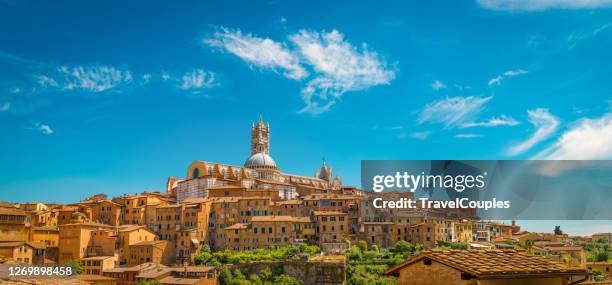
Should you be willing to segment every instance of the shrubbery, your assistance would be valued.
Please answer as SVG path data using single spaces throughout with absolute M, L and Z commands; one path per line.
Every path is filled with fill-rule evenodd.
M 195 256 L 194 261 L 197 265 L 204 265 L 215 266 L 223 264 L 237 264 L 247 262 L 281 261 L 292 259 L 307 259 L 311 256 L 319 252 L 319 248 L 313 245 L 309 245 L 302 243 L 297 244 L 286 247 L 274 247 L 267 249 L 257 249 L 235 252 L 227 249 L 222 251 L 213 252 L 212 253 L 208 247 L 203 248 L 200 253 Z

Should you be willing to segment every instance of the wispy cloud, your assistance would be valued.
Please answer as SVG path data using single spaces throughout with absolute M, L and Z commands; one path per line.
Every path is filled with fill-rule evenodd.
M 50 87 L 58 87 L 59 85 L 56 80 L 48 76 L 44 75 L 36 75 L 35 77 L 39 85 L 45 88 Z
M 526 74 L 528 73 L 528 71 L 520 69 L 516 70 L 509 70 L 489 80 L 488 83 L 489 86 L 500 85 L 501 85 L 502 81 L 507 78 L 512 77 L 519 75 Z
M 462 133 L 460 134 L 455 135 L 455 138 L 467 139 L 474 138 L 478 138 L 483 136 L 481 134 L 463 133 Z
M 162 81 L 175 83 L 177 88 L 181 90 L 188 91 L 194 94 L 199 94 L 204 89 L 212 88 L 217 84 L 216 80 L 216 76 L 214 72 L 201 69 L 194 69 L 187 72 L 180 76 L 174 76 L 168 72 L 162 72 L 161 77 Z
M 43 134 L 46 135 L 50 135 L 54 133 L 54 132 L 49 125 L 41 123 L 35 123 L 35 129 L 39 131 Z
M 215 82 L 215 74 L 212 72 L 208 72 L 201 69 L 195 69 L 191 71 L 184 74 L 181 78 L 181 84 L 180 88 L 184 90 L 193 90 L 198 89 L 209 88 L 213 86 Z
M 150 83 L 151 79 L 152 81 L 152 75 L 150 73 L 146 73 L 142 75 L 142 80 L 141 84 L 145 85 Z
M 517 155 L 525 152 L 540 142 L 550 137 L 557 130 L 559 123 L 558 119 L 547 110 L 549 109 L 541 108 L 537 108 L 539 109 L 529 110 L 528 113 L 530 123 L 536 128 L 535 132 L 526 140 L 512 147 L 508 150 L 508 154 L 513 155 Z
M 237 56 L 253 66 L 281 71 L 286 77 L 298 80 L 308 76 L 308 72 L 300 65 L 299 58 L 296 54 L 292 53 L 284 44 L 276 42 L 268 38 L 262 38 L 254 36 L 251 34 L 244 34 L 239 30 L 233 30 L 223 27 L 210 38 L 204 39 L 204 42 L 210 46 L 223 49 Z
M 6 112 L 10 110 L 11 106 L 12 105 L 8 102 L 6 102 L 0 106 L 0 112 Z
M 519 122 L 513 118 L 508 116 L 502 115 L 498 118 L 499 117 L 494 117 L 488 120 L 489 121 L 477 122 L 471 122 L 465 123 L 460 126 L 460 128 L 482 127 L 510 126 L 515 126 L 519 124 Z
M 503 11 L 526 11 L 530 12 L 547 10 L 552 9 L 591 9 L 608 7 L 612 7 L 612 0 L 477 0 L 477 3 L 482 7 L 487 9 Z
M 584 118 L 573 124 L 573 127 L 564 132 L 557 141 L 536 155 L 533 159 L 558 160 L 589 160 L 612 159 L 612 111 L 600 117 L 595 119 Z
M 345 40 L 343 34 L 335 30 L 320 33 L 306 30 L 302 30 L 288 38 L 297 46 L 302 57 L 314 70 L 317 74 L 315 78 L 308 83 L 306 88 L 302 89 L 302 97 L 307 105 L 301 112 L 317 113 L 324 111 L 346 92 L 364 90 L 376 85 L 389 84 L 395 77 L 395 70 L 388 69 L 385 62 L 374 52 L 369 50 L 366 44 L 362 44 L 360 50 Z
M 438 123 L 442 124 L 447 128 L 459 126 L 473 119 L 483 108 L 486 103 L 493 98 L 492 96 L 482 97 L 469 96 L 467 97 L 450 97 L 435 101 L 425 106 L 420 113 L 417 121 L 419 124 L 426 123 Z
M 437 91 L 441 89 L 447 88 L 447 85 L 445 84 L 439 80 L 435 80 L 431 85 L 431 88 L 435 91 Z
M 423 131 L 421 132 L 414 132 L 410 135 L 413 139 L 424 140 L 428 138 L 431 133 L 432 132 L 427 131 Z
M 318 32 L 307 30 L 301 30 L 295 34 L 289 35 L 289 40 L 292 45 L 292 50 L 287 43 L 276 42 L 268 38 L 262 38 L 249 34 L 243 34 L 238 30 L 222 29 L 203 41 L 213 47 L 221 48 L 237 56 L 253 66 L 281 71 L 285 77 L 295 80 L 299 80 L 310 77 L 301 91 L 301 96 L 306 105 L 300 112 L 318 114 L 328 111 L 344 93 L 351 91 L 361 91 L 377 85 L 389 84 L 395 77 L 395 70 L 387 68 L 385 61 L 378 56 L 376 52 L 370 51 L 365 43 L 359 49 L 344 39 L 344 35 L 335 29 L 330 32 Z
M 48 88 L 55 87 L 65 90 L 78 90 L 94 92 L 101 92 L 116 88 L 123 85 L 128 84 L 132 81 L 132 73 L 128 70 L 113 67 L 104 65 L 95 65 L 93 66 L 76 66 L 72 67 L 64 66 L 60 66 L 50 74 L 39 74 L 35 76 L 40 86 Z

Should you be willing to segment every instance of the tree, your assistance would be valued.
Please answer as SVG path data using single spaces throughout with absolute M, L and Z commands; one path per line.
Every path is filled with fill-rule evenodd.
M 358 243 L 358 245 L 359 247 L 362 252 L 366 252 L 368 249 L 368 245 L 366 241 L 362 240 L 361 239 Z
M 563 233 L 563 232 L 560 227 L 560 225 L 556 225 L 558 226 L 555 226 L 554 233 L 557 235 L 562 235 Z
M 210 252 L 204 251 L 199 252 L 194 258 L 194 261 L 196 265 L 203 265 L 207 263 L 212 257 L 212 255 Z
M 77 274 L 81 274 L 85 273 L 85 270 L 83 269 L 83 265 L 81 261 L 75 259 L 69 262 L 68 265 L 73 268 L 73 271 Z
M 610 257 L 609 250 L 608 252 L 607 248 L 600 248 L 602 249 L 598 249 L 595 253 L 595 261 L 598 262 L 607 262 Z
M 161 282 L 157 280 L 142 280 L 137 283 L 137 285 L 161 285 Z
M 284 274 L 282 274 L 280 275 L 275 277 L 274 280 L 274 285 L 303 285 L 303 282 L 292 276 Z

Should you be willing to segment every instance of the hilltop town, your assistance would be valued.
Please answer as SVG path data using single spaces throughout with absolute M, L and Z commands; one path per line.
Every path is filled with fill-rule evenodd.
M 433 278 L 446 274 L 474 280 L 500 278 L 504 279 L 555 278 L 583 284 L 612 284 L 612 264 L 609 256 L 612 233 L 601 233 L 586 237 L 571 237 L 558 229 L 549 233 L 523 232 L 518 224 L 481 220 L 470 210 L 400 209 L 375 208 L 373 199 L 396 200 L 413 197 L 411 192 L 372 192 L 345 185 L 325 161 L 311 176 L 283 173 L 270 154 L 270 126 L 261 119 L 251 125 L 251 154 L 242 166 L 196 160 L 187 167 L 185 177 L 168 177 L 165 192 L 151 192 L 115 197 L 99 194 L 71 204 L 51 204 L 42 202 L 0 203 L 0 264 L 71 264 L 81 274 L 69 280 L 75 284 L 230 284 L 227 279 L 253 274 L 258 278 L 269 278 L 271 284 L 365 284 L 369 278 L 390 284 L 437 284 Z M 436 263 L 448 265 L 450 269 L 420 268 Z M 464 266 L 462 260 L 472 260 L 475 266 Z M 1 276 L 18 283 L 23 279 Z M 415 270 L 432 274 L 411 274 Z M 270 277 L 265 271 L 283 278 Z M 521 264 L 533 264 L 523 268 Z

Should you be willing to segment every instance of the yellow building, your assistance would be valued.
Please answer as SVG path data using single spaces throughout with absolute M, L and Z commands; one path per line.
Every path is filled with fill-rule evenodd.
M 58 208 L 57 217 L 57 222 L 58 226 L 61 225 L 75 223 L 79 223 L 90 222 L 92 217 L 92 210 L 88 206 L 82 205 L 63 205 Z
M 465 220 L 458 220 L 456 221 L 451 221 L 451 242 L 470 243 L 473 241 L 472 222 Z
M 24 242 L 29 240 L 31 224 L 30 225 L 31 217 L 26 212 L 20 209 L 12 208 L 0 208 L 0 242 L 16 241 L 20 241 Z
M 56 226 L 39 226 L 33 228 L 31 232 L 31 241 L 40 242 L 44 243 L 48 247 L 58 247 L 59 243 L 59 228 Z
M 88 200 L 78 203 L 91 209 L 92 216 L 91 221 L 96 222 L 117 226 L 120 225 L 121 211 L 121 205 L 112 201 L 105 199 L 98 199 L 94 200 Z
M 158 263 L 167 265 L 174 264 L 176 258 L 170 254 L 168 246 L 168 241 L 162 240 L 157 240 L 155 241 L 143 241 L 129 246 L 129 253 L 127 266 L 133 266 L 145 263 Z
M 111 230 L 114 228 L 108 225 L 88 222 L 90 223 L 85 223 L 65 224 L 59 226 L 59 264 L 65 264 L 73 260 L 79 260 L 86 257 L 88 245 L 92 240 L 92 232 L 103 230 Z
M 103 271 L 114 268 L 118 260 L 117 256 L 95 256 L 91 257 L 86 257 L 81 259 L 81 260 L 85 274 L 102 275 Z
M 20 263 L 32 264 L 35 258 L 35 254 L 36 250 L 30 243 L 26 242 L 0 242 L 0 261 L 9 261 L 13 262 Z
M 314 222 L 316 223 L 316 235 L 319 243 L 331 243 L 344 242 L 348 235 L 349 231 L 349 227 L 348 214 L 343 212 L 335 211 L 313 211 Z
M 290 245 L 297 242 L 309 241 L 313 239 L 314 235 L 314 224 L 309 217 L 273 216 L 256 216 L 251 218 L 251 223 L 237 223 L 224 229 L 226 238 L 226 247 L 235 251 L 269 247 L 273 245 L 284 246 Z
M 132 225 L 124 225 L 117 228 L 117 237 L 118 235 L 116 246 L 118 250 L 119 260 L 119 264 L 123 265 L 128 263 L 129 253 L 129 247 L 137 243 L 145 241 L 152 241 L 157 239 L 157 235 L 155 233 L 144 226 Z

